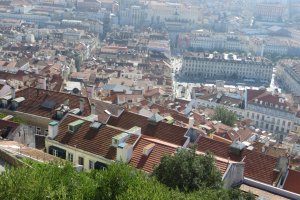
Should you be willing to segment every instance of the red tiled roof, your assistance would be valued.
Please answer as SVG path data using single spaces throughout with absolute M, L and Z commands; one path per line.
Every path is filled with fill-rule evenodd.
M 98 120 L 103 123 L 106 123 L 108 120 L 110 116 L 106 111 L 110 112 L 111 115 L 118 116 L 124 109 L 117 105 L 108 103 L 102 101 L 91 99 L 90 98 L 91 103 L 93 103 L 96 107 L 95 114 L 98 115 Z
M 265 155 L 261 153 L 245 149 L 242 152 L 240 156 L 229 154 L 229 145 L 206 137 L 201 137 L 198 142 L 198 150 L 203 152 L 210 151 L 215 155 L 226 159 L 229 158 L 231 160 L 239 162 L 244 159 L 245 165 L 245 177 L 253 179 L 264 183 L 271 184 L 276 180 L 278 173 L 274 172 L 277 162 L 277 158 L 271 156 Z
M 184 123 L 188 123 L 189 121 L 189 119 L 182 114 L 174 110 L 170 109 L 167 108 L 157 104 L 154 104 L 150 106 L 150 109 L 157 109 L 159 110 L 159 114 L 169 113 L 175 120 L 180 121 Z
M 252 90 L 248 89 L 247 92 L 247 97 L 248 101 L 254 100 L 255 98 L 266 92 L 267 91 L 261 90 Z
M 179 146 L 164 142 L 163 141 L 147 137 L 148 136 L 142 136 L 138 142 L 135 146 L 133 153 L 133 155 L 129 163 L 129 164 L 138 169 L 141 169 L 149 173 L 151 173 L 156 165 L 159 165 L 161 158 L 165 155 L 171 155 L 176 152 L 176 150 Z M 216 159 L 215 162 L 216 167 L 219 169 L 222 175 L 224 174 L 228 166 L 228 162 L 224 162 L 220 160 Z M 143 154 L 143 148 L 151 143 L 155 145 L 151 152 L 148 156 L 144 155 Z
M 277 95 L 273 95 L 269 92 L 262 90 L 254 91 L 256 90 L 252 90 L 248 91 L 248 103 L 255 103 L 256 98 L 258 100 L 257 102 L 259 105 L 260 101 L 262 101 L 264 105 L 266 101 L 268 104 L 272 104 L 272 106 L 278 105 L 279 106 L 283 106 L 285 110 L 285 108 L 290 105 L 285 101 L 281 102 L 280 101 L 280 97 Z M 249 96 L 250 94 L 250 98 Z M 261 92 L 258 92 L 259 91 Z
M 160 88 L 156 88 L 149 90 L 145 91 L 144 96 L 147 97 L 151 97 L 157 95 L 155 96 L 163 95 L 165 92 Z
M 108 159 L 115 159 L 116 155 L 116 148 L 111 146 L 112 138 L 113 137 L 123 132 L 122 131 L 107 125 L 103 125 L 98 129 L 94 129 L 89 127 L 92 122 L 86 121 L 84 123 L 75 133 L 70 133 L 68 130 L 68 124 L 77 120 L 81 118 L 69 115 L 61 122 L 59 126 L 59 130 L 58 134 L 54 139 L 55 141 L 74 147 L 78 149 L 98 155 L 102 156 Z M 132 134 L 126 143 L 130 144 L 134 144 L 134 143 L 138 138 L 138 136 Z
M 147 172 L 151 173 L 153 170 L 154 166 L 159 164 L 161 159 L 164 155 L 169 155 L 174 154 L 177 148 L 173 146 L 170 146 L 158 143 L 154 143 L 153 141 L 147 140 L 147 138 L 142 137 L 138 142 L 135 147 L 133 153 L 133 155 L 131 159 L 129 164 L 133 166 L 138 169 L 141 169 Z M 151 152 L 148 156 L 143 155 L 143 148 L 152 143 L 156 144 Z
M 289 169 L 287 178 L 284 184 L 283 189 L 299 194 L 300 194 L 300 188 L 299 184 L 300 178 L 300 171 L 296 171 L 296 170 Z
M 55 114 L 55 109 L 59 106 L 64 103 L 64 101 L 68 99 L 69 101 L 69 105 L 70 109 L 80 108 L 80 99 L 83 98 L 84 100 L 84 111 L 82 115 L 86 116 L 90 115 L 91 111 L 91 110 L 88 98 L 74 95 L 60 92 L 57 92 L 46 90 L 34 88 L 27 88 L 16 92 L 16 97 L 24 97 L 25 99 L 17 109 L 16 111 L 27 113 L 31 114 L 48 118 L 52 118 Z M 52 101 L 56 102 L 55 108 L 51 109 L 42 108 L 41 105 L 45 100 Z
M 141 130 L 142 134 L 153 137 L 155 137 L 161 140 L 178 145 L 183 145 L 186 140 L 184 136 L 188 129 L 186 128 L 181 127 L 165 123 L 166 122 L 159 122 L 155 125 L 149 123 L 148 118 L 137 114 L 126 111 L 124 111 L 119 117 L 115 117 L 113 116 L 109 119 L 108 124 L 114 126 L 119 127 L 125 129 L 129 129 L 135 126 L 141 127 Z

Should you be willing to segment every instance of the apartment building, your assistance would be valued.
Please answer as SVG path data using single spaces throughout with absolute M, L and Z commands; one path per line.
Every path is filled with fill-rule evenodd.
M 278 136 L 278 139 L 282 139 L 286 135 L 292 130 L 294 130 L 294 124 L 299 123 L 299 118 L 297 118 L 297 110 L 287 100 L 283 95 L 275 94 L 270 93 L 265 90 L 247 90 L 245 93 L 245 118 L 253 120 L 253 124 L 258 128 L 274 133 Z
M 181 71 L 181 76 L 188 78 L 213 78 L 211 79 L 220 78 L 248 79 L 269 83 L 272 77 L 273 67 L 272 62 L 262 57 L 243 57 L 238 55 L 232 54 L 209 53 L 199 52 L 201 53 L 187 52 L 183 57 L 183 63 Z
M 192 32 L 189 37 L 190 45 L 191 48 L 196 49 L 209 50 L 209 51 L 214 50 L 218 50 L 237 51 L 246 51 L 248 46 L 247 43 L 248 43 L 246 39 L 233 33 L 225 34 L 219 34 L 204 30 L 200 29 L 202 30 L 197 30 Z
M 285 89 L 288 91 L 289 91 L 295 95 L 299 96 L 300 94 L 300 64 L 299 62 L 297 63 L 292 63 L 290 64 L 286 63 L 282 63 L 277 66 L 277 77 L 284 89 Z

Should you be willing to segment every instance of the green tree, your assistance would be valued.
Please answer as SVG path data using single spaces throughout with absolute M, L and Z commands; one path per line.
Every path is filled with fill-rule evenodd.
M 238 190 L 227 190 L 220 188 L 222 186 L 214 186 L 210 188 L 206 188 L 193 192 L 181 192 L 177 189 L 172 189 L 159 182 L 155 177 L 149 176 L 141 171 L 135 169 L 130 166 L 118 163 L 112 164 L 105 170 L 95 170 L 91 172 L 77 172 L 70 163 L 58 163 L 44 164 L 25 160 L 26 164 L 31 166 L 25 167 L 6 169 L 6 171 L 0 175 L 0 199 L 3 200 L 99 200 L 103 199 L 108 200 L 164 200 L 168 199 L 177 200 L 230 200 L 232 199 L 253 200 L 248 198 L 244 198 L 243 194 Z M 211 159 L 211 156 L 206 159 Z M 214 187 L 220 189 L 213 189 Z
M 212 154 L 208 153 L 202 156 L 197 155 L 195 148 L 191 149 L 182 149 L 177 152 L 174 156 L 165 156 L 161 159 L 161 163 L 154 170 L 153 175 L 162 183 L 173 189 L 177 188 L 181 191 L 188 192 L 198 190 L 202 188 L 206 188 L 219 189 L 222 187 L 221 174 L 214 164 L 214 158 Z
M 233 126 L 235 123 L 237 119 L 237 118 L 235 113 L 229 110 L 224 107 L 217 107 L 215 110 L 215 112 L 212 118 L 214 120 L 220 121 L 225 124 L 229 126 Z
M 32 167 L 26 167 L 7 169 L 0 177 L 0 200 L 32 200 L 55 199 L 63 200 L 72 199 L 76 200 L 87 199 L 94 199 L 94 192 L 97 186 L 95 181 L 87 176 L 83 173 L 77 173 L 71 164 L 58 163 L 54 164 L 43 164 L 32 162 Z

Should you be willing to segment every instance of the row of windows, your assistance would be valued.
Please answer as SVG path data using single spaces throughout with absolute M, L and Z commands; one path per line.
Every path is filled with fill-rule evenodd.
M 282 131 L 280 132 L 285 132 L 284 126 L 283 128 L 282 126 L 280 130 L 279 126 L 275 126 L 272 124 L 270 124 L 266 123 L 264 127 L 264 122 L 260 122 L 260 127 L 259 124 L 258 120 L 257 122 L 256 120 L 256 126 L 258 129 L 258 127 L 262 129 L 271 130 L 269 131 L 275 132 L 273 131 L 277 132 Z M 289 133 L 290 131 L 290 129 L 287 129 L 286 132 Z
M 74 155 L 72 153 L 68 153 L 67 156 L 67 160 L 71 162 L 75 161 L 74 160 Z M 83 157 L 78 156 L 78 165 L 80 165 L 84 166 L 85 161 Z M 89 169 L 94 169 L 95 163 L 94 161 L 90 160 L 89 161 Z M 59 153 L 57 149 L 53 149 L 53 155 L 57 157 L 59 157 L 58 153 Z
M 251 114 L 251 119 L 254 119 L 259 120 L 260 118 L 260 116 L 262 121 L 263 121 L 267 118 L 270 118 L 267 116 L 266 118 L 265 115 L 261 115 L 261 116 L 257 112 L 256 117 L 254 113 Z M 275 124 L 276 121 L 276 125 L 280 125 L 280 119 L 275 120 L 275 119 L 273 116 L 272 119 L 268 120 L 269 121 L 274 124 Z M 285 119 L 284 121 L 283 119 L 281 125 L 284 126 L 287 124 L 288 128 L 289 127 L 291 126 L 291 122 L 289 121 L 286 123 Z M 247 118 L 250 118 L 250 114 L 251 113 L 247 112 Z

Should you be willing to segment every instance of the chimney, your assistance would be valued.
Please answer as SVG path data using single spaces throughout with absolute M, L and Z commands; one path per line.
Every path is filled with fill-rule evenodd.
M 143 148 L 143 155 L 147 156 L 151 153 L 155 146 L 155 144 L 153 143 L 151 143 L 149 144 Z
M 93 102 L 91 105 L 91 113 L 92 115 L 96 115 L 96 106 Z
M 133 152 L 133 146 L 126 143 L 122 143 L 118 145 L 117 149 L 117 153 L 116 160 L 124 163 L 128 163 L 130 160 L 132 156 Z
M 64 102 L 64 106 L 69 106 L 69 99 L 66 99 Z
M 86 87 L 87 93 L 87 97 L 93 99 L 94 97 L 94 86 L 92 85 L 87 85 Z
M 11 87 L 11 95 L 12 99 L 15 99 L 15 89 L 12 85 Z
M 82 98 L 80 98 L 80 109 L 81 115 L 84 111 L 84 99 Z
M 57 121 L 53 121 L 49 123 L 48 126 L 48 136 L 52 139 L 53 139 L 57 136 L 58 132 L 58 125 L 59 125 Z
M 41 78 L 40 78 L 38 82 L 39 82 L 39 88 L 42 89 L 46 90 L 47 88 L 47 78 L 45 77 Z
M 189 122 L 188 127 L 191 128 L 194 126 L 194 120 L 195 122 L 194 117 L 189 117 Z

